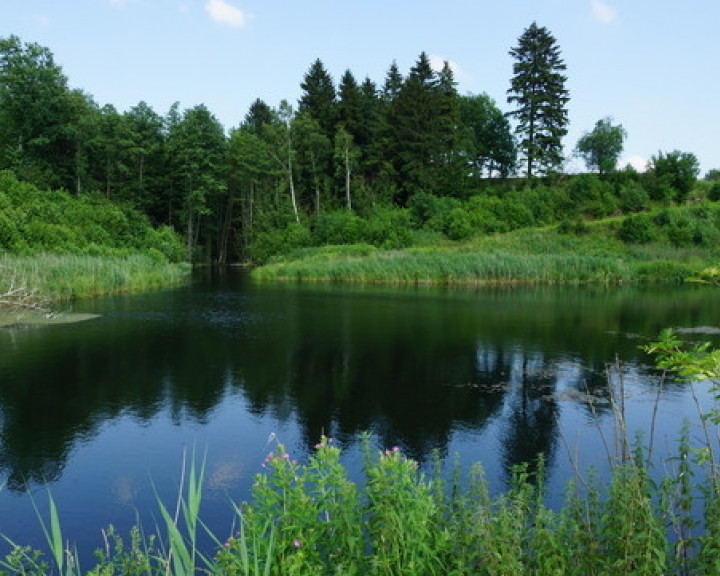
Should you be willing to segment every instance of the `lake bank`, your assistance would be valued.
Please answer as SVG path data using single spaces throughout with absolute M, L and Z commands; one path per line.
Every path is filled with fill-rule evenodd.
M 389 284 L 457 284 L 480 285 L 508 284 L 617 284 L 655 282 L 679 283 L 714 263 L 714 253 L 706 249 L 670 246 L 665 244 L 627 245 L 598 229 L 591 234 L 579 236 L 563 234 L 553 229 L 541 230 L 535 229 L 488 237 L 462 244 L 414 247 L 401 250 L 381 250 L 368 245 L 330 246 L 296 250 L 278 257 L 254 270 L 252 276 L 258 280 L 279 280 Z
M 189 278 L 190 265 L 179 263 L 170 263 L 162 259 L 142 254 L 131 254 L 119 256 L 96 256 L 72 254 L 46 254 L 24 255 L 0 254 L 0 295 L 7 295 L 0 307 L 41 310 L 53 303 L 124 292 L 142 292 L 180 285 Z

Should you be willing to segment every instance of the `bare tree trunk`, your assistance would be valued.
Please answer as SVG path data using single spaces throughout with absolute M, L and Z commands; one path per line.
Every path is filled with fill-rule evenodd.
M 293 210 L 296 222 L 299 223 L 299 217 L 296 199 L 294 183 L 293 172 L 292 157 L 292 153 L 289 149 L 288 156 L 288 174 L 290 190 L 291 197 Z
M 187 223 L 187 227 L 186 250 L 186 259 L 188 262 L 192 262 L 193 250 L 193 233 L 194 229 L 193 216 L 193 212 L 190 208 L 188 211 Z
M 351 170 L 349 152 L 349 147 L 345 147 L 345 168 L 346 200 L 348 210 L 352 210 L 351 197 Z

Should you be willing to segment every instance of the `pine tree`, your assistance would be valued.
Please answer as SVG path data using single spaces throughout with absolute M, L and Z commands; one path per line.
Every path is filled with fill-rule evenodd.
M 243 128 L 258 136 L 262 136 L 263 128 L 264 126 L 272 124 L 275 119 L 274 113 L 271 107 L 262 100 L 258 98 L 251 105 L 244 119 Z
M 308 113 L 319 123 L 325 134 L 330 140 L 334 139 L 337 117 L 337 111 L 336 92 L 332 78 L 325 68 L 321 60 L 317 59 L 311 66 L 309 70 L 305 75 L 301 86 L 303 93 L 299 101 L 298 113 Z
M 391 109 L 390 123 L 392 127 L 391 143 L 400 180 L 401 192 L 397 199 L 403 205 L 415 192 L 441 193 L 441 183 L 445 178 L 445 170 L 452 155 L 457 116 L 456 94 L 451 70 L 446 66 L 441 74 L 437 74 L 432 70 L 428 56 L 423 52 L 407 77 Z
M 362 96 L 356 80 L 351 71 L 347 70 L 341 79 L 338 90 L 339 94 L 339 99 L 337 107 L 337 116 L 338 124 L 351 134 L 357 143 L 358 136 L 362 129 L 361 104 L 361 100 Z
M 565 87 L 566 77 L 562 74 L 566 67 L 556 40 L 546 28 L 534 23 L 519 37 L 518 46 L 510 50 L 510 55 L 516 60 L 513 67 L 513 76 L 507 98 L 509 103 L 516 103 L 517 109 L 509 114 L 515 117 L 518 123 L 515 131 L 521 135 L 520 148 L 524 153 L 527 164 L 527 176 L 532 177 L 536 169 L 547 173 L 560 167 L 563 161 L 562 150 L 562 138 L 566 135 L 568 122 L 567 105 L 570 95 Z

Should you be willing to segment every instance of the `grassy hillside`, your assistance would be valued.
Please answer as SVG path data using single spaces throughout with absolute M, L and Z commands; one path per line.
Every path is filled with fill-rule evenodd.
M 716 263 L 718 258 L 718 245 L 715 241 L 720 229 L 720 206 L 712 202 L 690 207 L 659 209 L 649 212 L 588 222 L 584 220 L 552 226 L 526 228 L 504 233 L 475 237 L 469 240 L 410 246 L 403 249 L 384 250 L 365 244 L 297 249 L 276 257 L 252 273 L 256 279 L 382 283 L 490 284 L 495 283 L 578 283 L 679 282 Z

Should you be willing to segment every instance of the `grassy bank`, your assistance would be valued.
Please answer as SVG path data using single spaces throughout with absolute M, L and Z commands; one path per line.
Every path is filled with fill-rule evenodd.
M 188 279 L 189 267 L 183 264 L 169 263 L 163 258 L 140 254 L 120 256 L 98 256 L 67 254 L 45 254 L 23 255 L 0 254 L 0 294 L 6 294 L 13 290 L 34 300 L 53 302 L 123 292 L 146 291 L 180 284 Z
M 441 246 L 414 247 L 401 250 L 380 250 L 368 245 L 336 246 L 295 250 L 254 270 L 253 277 L 259 280 L 286 280 L 402 284 L 414 283 L 457 284 L 541 283 L 552 284 L 655 282 L 678 282 L 713 263 L 715 254 L 710 250 L 698 247 L 678 247 L 666 244 L 627 245 L 613 237 L 607 223 L 580 235 L 563 234 L 556 229 L 524 230 L 463 243 Z

